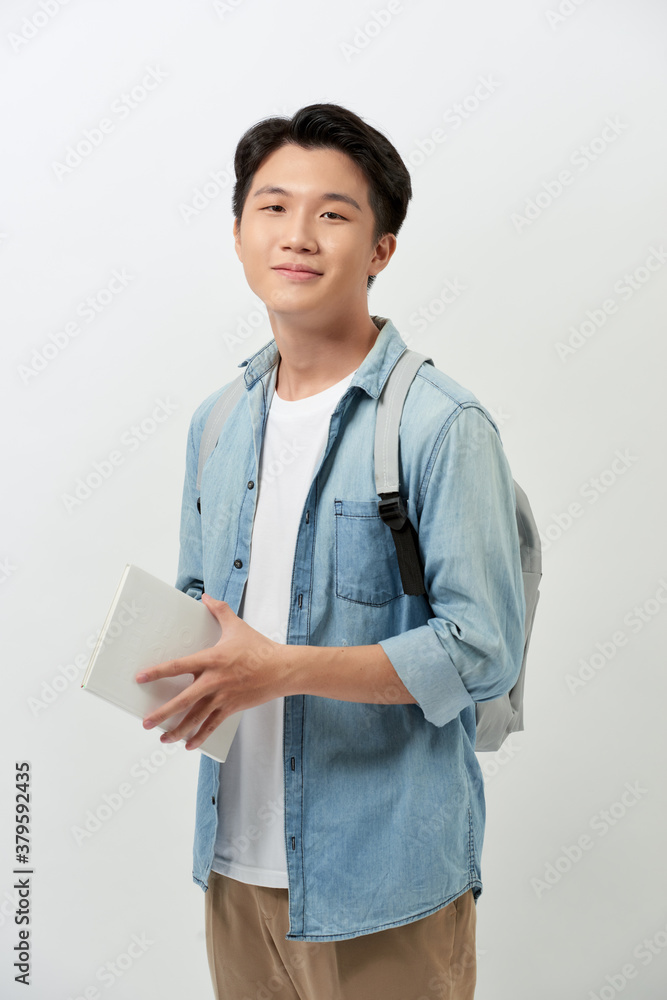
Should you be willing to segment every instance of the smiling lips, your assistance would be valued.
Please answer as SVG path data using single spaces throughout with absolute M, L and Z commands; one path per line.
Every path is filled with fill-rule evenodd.
M 286 264 L 273 268 L 278 273 L 290 279 L 300 281 L 313 279 L 322 275 L 306 265 Z

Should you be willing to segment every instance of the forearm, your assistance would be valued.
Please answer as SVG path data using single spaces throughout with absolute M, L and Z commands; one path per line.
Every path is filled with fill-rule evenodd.
M 307 645 L 285 644 L 280 647 L 284 670 L 285 682 L 283 694 L 288 695 L 306 694 L 353 702 L 383 704 L 413 704 L 417 703 L 400 679 L 387 655 L 379 644 L 359 646 L 327 647 Z

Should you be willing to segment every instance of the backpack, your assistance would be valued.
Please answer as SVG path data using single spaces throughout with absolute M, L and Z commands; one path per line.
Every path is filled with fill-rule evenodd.
M 375 484 L 379 496 L 378 507 L 379 515 L 391 531 L 395 545 L 404 593 L 408 595 L 420 595 L 425 593 L 416 532 L 408 518 L 405 504 L 399 493 L 399 426 L 405 398 L 416 373 L 424 362 L 433 364 L 433 360 L 406 347 L 395 363 L 385 383 L 377 405 L 374 457 Z M 476 752 L 497 751 L 512 732 L 523 731 L 523 701 L 526 661 L 539 594 L 542 566 L 540 537 L 527 497 L 519 485 L 514 481 L 517 523 L 526 609 L 523 656 L 517 681 L 508 693 L 489 701 L 476 703 Z M 232 382 L 215 403 L 205 425 L 200 444 L 197 479 L 197 490 L 199 494 L 204 464 L 217 444 L 223 426 L 245 389 L 244 374 Z M 196 505 L 201 514 L 200 495 Z

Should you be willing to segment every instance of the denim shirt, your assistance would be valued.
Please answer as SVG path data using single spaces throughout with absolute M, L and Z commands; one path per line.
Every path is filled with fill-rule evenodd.
M 475 903 L 482 891 L 480 863 L 485 825 L 484 779 L 475 751 L 475 704 L 509 692 L 518 677 L 523 653 L 525 608 L 512 476 L 494 420 L 473 394 L 429 363 L 422 364 L 407 394 L 400 425 L 400 492 L 417 533 L 427 595 L 411 596 L 403 593 L 392 531 L 379 518 L 374 477 L 374 435 L 377 400 L 394 362 L 407 347 L 391 320 L 373 316 L 379 335 L 332 412 L 327 443 L 302 509 L 293 563 L 287 643 L 329 646 L 380 644 L 416 704 L 369 704 L 296 694 L 284 697 L 284 825 L 289 887 L 289 940 L 333 942 L 423 919 L 472 887 Z M 199 443 L 206 419 L 222 389 L 214 391 L 194 412 L 188 434 L 176 587 L 199 600 L 204 589 L 238 612 L 248 572 L 260 453 L 280 355 L 274 339 L 243 362 L 245 388 L 202 472 L 200 515 L 196 485 Z M 202 753 L 197 790 L 193 878 L 206 892 L 214 853 L 219 781 L 225 767 Z

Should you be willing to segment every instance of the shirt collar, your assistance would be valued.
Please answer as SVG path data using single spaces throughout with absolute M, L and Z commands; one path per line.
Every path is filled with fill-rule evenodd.
M 371 396 L 378 398 L 395 363 L 407 346 L 394 325 L 389 318 L 372 315 L 371 319 L 379 329 L 379 333 L 374 344 L 359 366 L 349 386 L 359 386 Z M 274 338 L 255 353 L 239 363 L 238 367 L 245 367 L 244 377 L 247 390 L 277 364 L 280 355 Z

